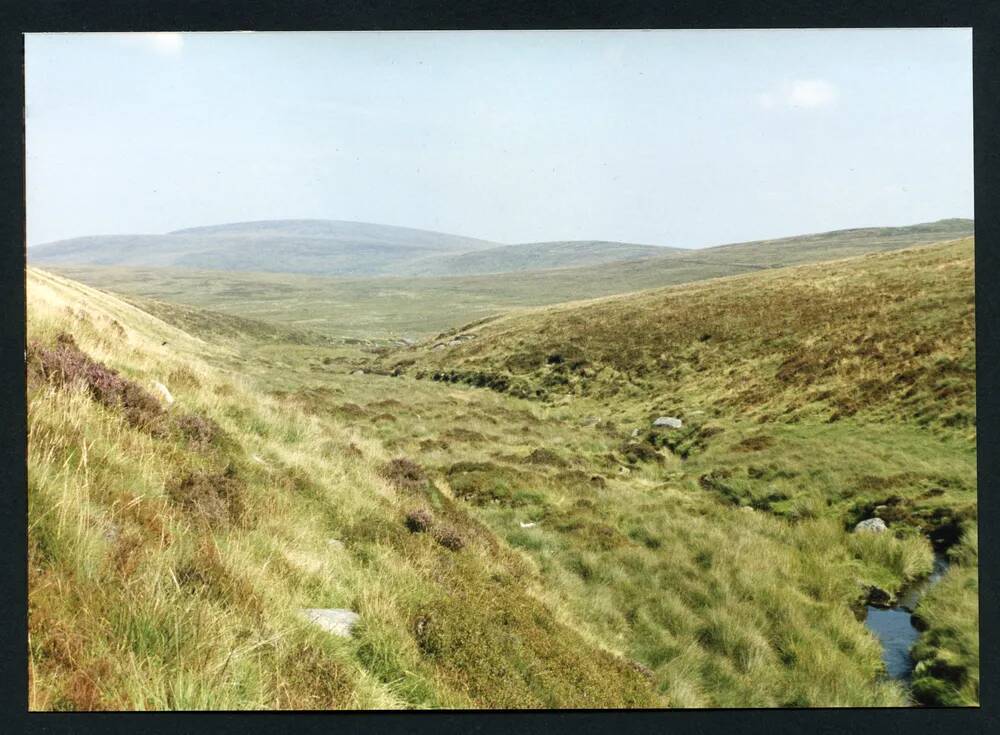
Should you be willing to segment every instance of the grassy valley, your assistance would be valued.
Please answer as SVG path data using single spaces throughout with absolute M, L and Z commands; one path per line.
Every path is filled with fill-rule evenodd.
M 893 706 L 912 702 L 970 704 L 978 702 L 973 244 L 966 240 L 795 268 L 760 269 L 745 249 L 719 266 L 690 262 L 638 277 L 675 256 L 609 266 L 526 273 L 507 279 L 396 279 L 376 282 L 286 276 L 78 269 L 102 287 L 157 299 L 129 302 L 43 271 L 29 271 L 29 437 L 32 708 L 541 707 Z M 860 619 L 867 600 L 896 597 L 909 582 L 930 572 L 934 546 L 954 559 L 946 577 L 920 604 L 921 635 L 912 691 L 885 677 L 878 643 Z M 298 619 L 297 609 L 346 607 L 361 615 L 353 638 L 336 638 Z M 597 289 L 668 285 L 667 272 L 733 277 L 529 310 L 521 307 L 608 293 Z M 412 346 L 375 345 L 370 337 L 443 332 Z M 854 523 L 874 515 L 889 524 L 886 534 L 852 533 Z M 151 398 L 155 380 L 167 385 L 176 403 Z M 134 387 L 111 380 L 98 366 L 116 368 Z M 653 426 L 658 416 L 678 417 L 680 428 Z M 766 263 L 777 265 L 785 250 L 774 244 Z M 845 235 L 826 255 L 855 247 Z M 886 236 L 886 250 L 907 244 Z

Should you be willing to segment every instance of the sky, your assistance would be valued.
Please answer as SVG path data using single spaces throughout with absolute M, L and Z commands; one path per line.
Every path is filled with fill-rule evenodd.
M 971 30 L 965 29 L 890 30 L 283 33 L 27 34 L 25 39 L 28 244 L 93 234 L 160 233 L 187 227 L 251 220 L 313 218 L 350 220 L 423 228 L 502 242 L 592 239 L 693 247 L 854 227 L 899 225 L 973 215 Z

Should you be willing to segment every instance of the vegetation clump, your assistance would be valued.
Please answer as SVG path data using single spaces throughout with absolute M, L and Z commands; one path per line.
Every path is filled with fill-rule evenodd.
M 379 474 L 398 490 L 406 492 L 416 492 L 422 490 L 426 487 L 428 479 L 424 469 L 417 463 L 407 457 L 399 457 L 393 459 L 381 467 Z
M 29 376 L 34 375 L 58 387 L 73 385 L 83 385 L 94 400 L 111 409 L 121 412 L 130 425 L 153 430 L 164 429 L 161 421 L 164 411 L 155 397 L 135 382 L 123 377 L 116 371 L 94 360 L 77 347 L 72 335 L 64 332 L 57 335 L 55 347 L 45 347 L 37 341 L 28 342 L 28 364 Z
M 230 467 L 222 472 L 213 472 L 203 471 L 190 473 L 169 484 L 167 488 L 168 497 L 195 520 L 213 527 L 239 522 L 243 519 L 245 483 L 236 476 L 235 470 Z
M 443 547 L 451 551 L 458 551 L 465 547 L 466 543 L 465 539 L 455 528 L 448 526 L 444 526 L 437 529 L 435 533 L 435 540 Z
M 416 509 L 406 514 L 405 521 L 405 525 L 411 533 L 418 533 L 426 531 L 433 525 L 434 521 L 433 516 L 429 510 L 425 509 Z

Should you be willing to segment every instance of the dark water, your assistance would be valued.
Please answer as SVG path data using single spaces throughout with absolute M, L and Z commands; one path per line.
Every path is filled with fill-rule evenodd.
M 909 681 L 914 665 L 909 652 L 920 633 L 912 626 L 911 615 L 922 595 L 942 577 L 948 566 L 947 558 L 942 554 L 935 554 L 934 569 L 930 575 L 901 592 L 897 604 L 890 608 L 867 607 L 866 626 L 876 634 L 883 646 L 883 657 L 889 678 L 904 681 Z

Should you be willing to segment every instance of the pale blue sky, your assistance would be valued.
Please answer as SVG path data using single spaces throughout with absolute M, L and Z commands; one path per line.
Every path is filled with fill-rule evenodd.
M 971 32 L 965 29 L 932 30 L 368 33 L 35 34 L 26 36 L 28 240 L 31 244 L 87 234 L 155 233 L 204 224 L 279 218 L 347 219 L 425 228 L 505 242 L 601 238 L 685 247 L 851 227 L 900 224 L 973 215 Z

